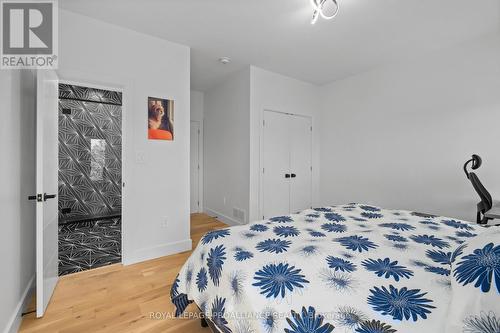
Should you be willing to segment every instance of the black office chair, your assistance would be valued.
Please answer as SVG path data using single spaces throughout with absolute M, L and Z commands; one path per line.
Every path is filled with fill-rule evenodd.
M 479 196 L 481 201 L 477 205 L 477 224 L 487 224 L 490 219 L 484 216 L 485 213 L 492 208 L 493 204 L 492 196 L 490 194 L 483 185 L 476 174 L 473 172 L 468 172 L 467 167 L 469 163 L 472 163 L 471 169 L 474 170 L 478 169 L 482 165 L 482 160 L 480 156 L 474 154 L 471 159 L 470 159 L 465 163 L 463 168 L 467 178 L 471 181 L 472 185 Z

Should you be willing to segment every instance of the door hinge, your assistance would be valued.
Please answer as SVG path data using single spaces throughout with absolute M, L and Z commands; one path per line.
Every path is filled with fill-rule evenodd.
M 262 171 L 263 175 L 265 172 L 265 168 L 263 168 Z
M 263 120 L 263 126 L 265 126 L 265 120 Z
M 313 131 L 313 127 L 311 125 L 310 130 L 311 131 Z
M 197 167 L 198 169 L 199 170 L 200 170 L 200 166 L 199 163 Z

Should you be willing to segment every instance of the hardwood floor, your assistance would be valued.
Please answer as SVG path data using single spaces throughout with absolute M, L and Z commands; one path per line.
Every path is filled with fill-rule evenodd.
M 174 332 L 209 333 L 210 329 L 201 327 L 199 319 L 176 319 L 169 318 L 155 319 L 151 318 L 151 313 L 173 313 L 174 307 L 169 298 L 171 285 L 181 267 L 190 255 L 191 251 L 128 266 L 116 264 L 84 272 L 68 275 L 61 277 L 44 317 L 36 320 L 34 312 L 25 316 L 21 324 L 20 333 L 35 332 L 65 333 L 72 332 L 111 332 L 115 333 L 128 332 Z M 205 232 L 212 230 L 228 227 L 221 222 L 204 214 L 192 214 L 191 219 L 191 236 L 194 248 Z M 197 311 L 196 305 L 191 304 L 188 310 Z M 29 310 L 35 309 L 33 300 Z

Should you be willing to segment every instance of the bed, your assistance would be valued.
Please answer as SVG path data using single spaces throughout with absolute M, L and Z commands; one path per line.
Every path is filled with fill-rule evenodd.
M 216 330 L 222 332 L 285 332 L 289 333 L 310 332 L 326 333 L 334 332 L 383 333 L 444 333 L 450 309 L 453 271 L 452 264 L 458 257 L 463 256 L 468 242 L 489 229 L 459 220 L 400 210 L 388 210 L 365 204 L 348 204 L 344 205 L 311 209 L 287 216 L 280 216 L 246 225 L 207 232 L 181 270 L 172 286 L 171 298 L 177 309 L 177 316 L 182 315 L 188 304 L 195 302 Z M 497 287 L 500 294 L 500 246 L 498 246 L 498 276 Z M 499 308 L 485 311 L 494 315 L 500 328 L 500 316 L 496 312 Z M 467 323 L 457 320 L 465 332 L 477 332 L 467 329 Z M 470 276 L 468 282 L 472 287 L 476 281 Z

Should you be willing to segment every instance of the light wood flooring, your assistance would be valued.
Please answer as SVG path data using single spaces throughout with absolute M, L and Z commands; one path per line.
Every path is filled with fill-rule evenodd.
M 111 332 L 115 333 L 130 332 L 169 332 L 210 333 L 210 329 L 200 327 L 200 319 L 151 319 L 151 312 L 174 312 L 174 307 L 169 298 L 171 285 L 180 269 L 191 253 L 190 251 L 183 253 L 160 258 L 129 266 L 117 264 L 61 277 L 44 317 L 36 320 L 34 312 L 25 316 L 21 325 L 20 332 L 24 333 L 39 332 L 61 333 L 78 332 Z M 205 232 L 212 230 L 228 227 L 221 222 L 204 214 L 192 214 L 191 219 L 191 236 L 194 248 Z M 188 310 L 197 311 L 196 305 L 191 304 Z M 34 310 L 34 302 L 28 310 Z

